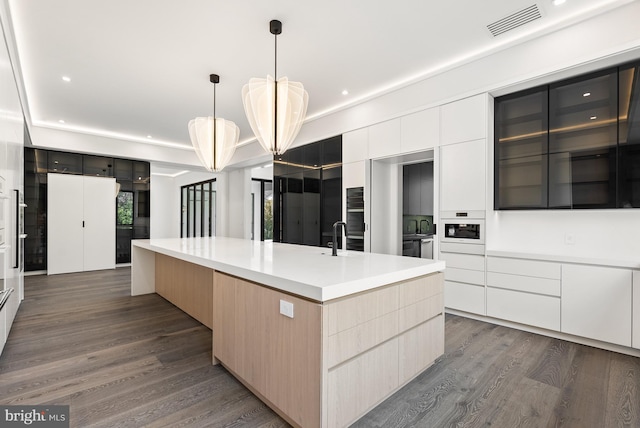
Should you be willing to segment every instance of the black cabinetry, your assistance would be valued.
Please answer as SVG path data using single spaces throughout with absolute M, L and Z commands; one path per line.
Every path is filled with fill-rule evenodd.
M 423 162 L 421 163 L 403 165 L 403 215 L 433 215 L 433 162 Z
M 501 208 L 543 208 L 547 205 L 548 99 L 547 89 L 544 88 L 504 97 L 496 101 L 495 116 L 496 123 L 495 136 L 495 167 L 496 171 L 495 182 L 495 206 Z
M 341 163 L 342 143 L 341 136 L 340 136 L 288 150 L 285 154 L 274 157 L 274 241 L 315 246 L 325 246 L 332 240 L 332 224 L 341 219 L 342 207 L 342 176 Z
M 25 271 L 47 270 L 47 173 L 54 173 L 114 177 L 120 186 L 120 191 L 116 198 L 116 222 L 114 226 L 116 235 L 116 263 L 129 263 L 131 259 L 131 239 L 142 239 L 149 238 L 150 210 L 150 166 L 148 162 L 29 148 L 24 148 L 25 170 L 24 182 L 26 207 L 24 212 L 25 220 Z
M 638 64 L 630 64 L 555 83 L 495 99 L 495 174 L 494 205 L 496 209 L 578 208 L 640 207 L 640 87 L 638 83 Z

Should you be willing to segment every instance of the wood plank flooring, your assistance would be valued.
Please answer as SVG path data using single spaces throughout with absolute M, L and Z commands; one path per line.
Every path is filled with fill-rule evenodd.
M 211 365 L 211 335 L 208 329 L 157 295 L 130 297 L 130 268 L 120 268 L 115 270 L 52 276 L 25 277 L 25 297 L 0 360 L 0 404 L 70 404 L 71 427 L 163 427 L 167 426 L 258 427 L 279 427 L 288 425 L 221 367 Z M 455 316 L 447 316 L 445 354 L 429 369 L 357 422 L 354 427 L 640 427 L 640 359 Z

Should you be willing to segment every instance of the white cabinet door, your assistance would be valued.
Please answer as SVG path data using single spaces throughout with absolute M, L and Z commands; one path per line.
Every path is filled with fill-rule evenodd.
M 369 158 L 372 159 L 380 158 L 398 154 L 400 150 L 400 118 L 380 123 L 369 127 Z
M 342 152 L 343 150 L 342 160 L 343 164 L 364 160 L 368 158 L 369 154 L 369 144 L 368 140 L 369 136 L 369 129 L 366 128 L 361 129 L 346 133 L 342 135 Z
M 632 347 L 640 349 L 640 271 L 633 271 L 633 308 L 632 317 L 633 323 L 632 330 L 633 334 L 632 343 Z
M 440 198 L 441 202 L 440 211 L 484 211 L 486 206 L 486 139 L 472 141 L 445 146 L 440 148 L 440 172 L 441 179 Z
M 56 174 L 48 174 L 48 196 L 47 223 L 48 235 L 47 242 L 48 250 L 47 273 L 53 274 L 115 268 L 115 179 L 111 178 Z
M 486 94 L 482 94 L 441 106 L 441 145 L 444 145 L 473 140 L 487 138 L 487 131 L 488 121 L 487 114 L 488 100 Z
M 359 162 L 343 163 L 342 168 L 342 175 L 343 187 L 344 189 L 358 187 L 365 187 L 365 161 L 357 161 Z
M 602 267 L 563 264 L 562 269 L 561 332 L 631 347 L 632 301 L 632 274 L 631 270 Z
M 100 177 L 90 177 L 84 176 L 84 234 L 83 238 L 84 246 L 84 271 L 92 270 L 111 269 L 115 268 L 115 214 L 116 208 L 115 179 Z
M 439 145 L 440 133 L 440 110 L 438 106 L 424 111 L 401 117 L 401 142 L 400 147 L 402 153 L 407 153 L 420 151 L 429 149 Z
M 84 208 L 83 197 L 83 177 L 63 174 L 48 174 L 47 185 L 47 224 L 47 274 L 53 274 L 83 271 L 83 248 L 84 234 L 82 224 L 84 219 L 83 212 Z M 110 227 L 115 228 L 115 223 Z

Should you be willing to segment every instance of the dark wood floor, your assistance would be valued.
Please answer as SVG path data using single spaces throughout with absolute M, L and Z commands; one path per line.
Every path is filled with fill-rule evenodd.
M 52 276 L 25 277 L 25 300 L 21 307 L 0 360 L 0 404 L 69 404 L 71 412 L 71 425 L 75 427 L 158 427 L 162 426 L 275 427 L 287 425 L 222 368 L 211 364 L 211 342 L 210 331 L 155 294 L 135 297 L 129 297 L 130 269 Z M 357 427 L 442 427 L 457 426 L 480 427 L 640 427 L 640 359 L 454 316 L 446 316 L 446 354 L 423 374 L 356 423 Z

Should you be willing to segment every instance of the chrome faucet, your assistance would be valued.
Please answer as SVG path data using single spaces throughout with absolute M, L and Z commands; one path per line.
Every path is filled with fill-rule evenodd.
M 344 225 L 345 234 L 345 238 L 347 233 L 346 223 L 342 221 L 338 221 L 333 224 L 333 231 L 332 252 L 332 256 L 337 256 L 337 230 L 340 225 Z
M 419 230 L 420 228 L 420 233 L 424 233 L 428 233 L 430 228 L 430 224 L 428 220 L 427 219 L 424 219 L 420 220 L 420 225 Z M 426 222 L 426 227 L 424 232 L 422 230 L 422 223 L 425 222 Z

